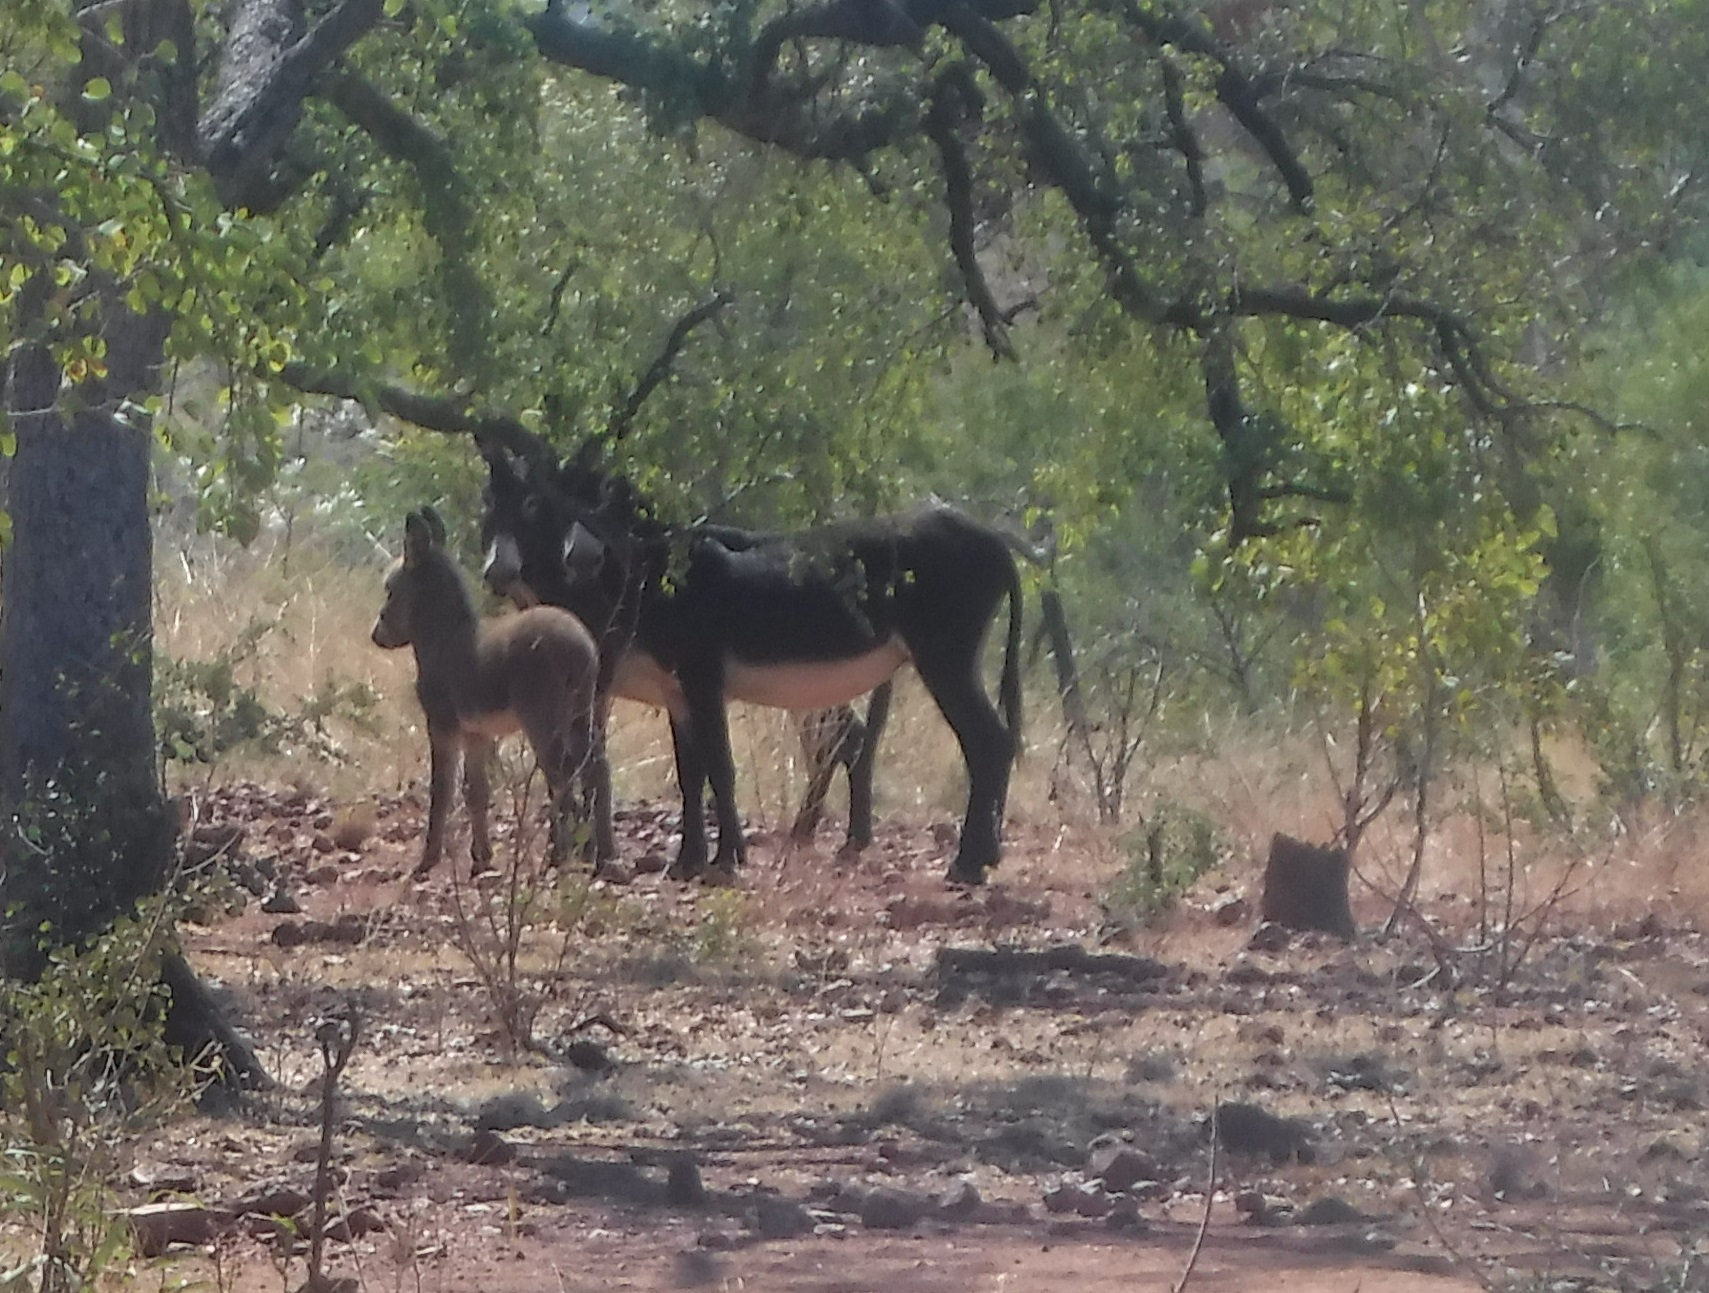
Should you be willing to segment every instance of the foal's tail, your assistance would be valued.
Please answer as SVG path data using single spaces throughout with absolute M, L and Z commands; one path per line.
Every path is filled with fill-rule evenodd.
M 1009 584 L 1007 591 L 1010 614 L 1004 660 L 1000 683 L 1000 701 L 1012 748 L 1011 758 L 1018 758 L 1022 745 L 1021 647 L 1023 599 L 1022 587 L 1018 569 L 1011 559 L 1008 564 Z

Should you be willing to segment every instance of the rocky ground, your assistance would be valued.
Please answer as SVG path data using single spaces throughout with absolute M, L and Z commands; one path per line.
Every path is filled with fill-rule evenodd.
M 833 1290 L 1228 1288 L 1698 1287 L 1688 1255 L 1709 1221 L 1709 1171 L 1702 1162 L 1709 944 L 1682 906 L 1658 904 L 1603 922 L 1534 911 L 1509 940 L 1477 936 L 1470 899 L 1431 899 L 1431 924 L 1389 940 L 1253 936 L 1251 862 L 1194 891 L 1165 921 L 1134 929 L 1099 907 L 1123 860 L 1088 832 L 1011 824 L 1006 864 L 980 892 L 944 887 L 945 832 L 891 821 L 861 859 L 838 861 L 830 838 L 804 850 L 762 835 L 736 889 L 675 885 L 654 872 L 671 844 L 664 808 L 632 804 L 621 818 L 625 855 L 644 869 L 631 886 L 470 884 L 461 865 L 412 883 L 422 805 L 406 796 L 343 815 L 302 793 L 234 785 L 198 803 L 197 845 L 240 882 L 188 934 L 193 961 L 227 991 L 278 1084 L 231 1107 L 180 1120 L 145 1147 L 126 1189 L 170 1278 L 241 1290 L 302 1286 L 321 1146 L 322 1050 L 360 1020 L 331 1138 L 324 1265 L 356 1287 L 467 1290 L 739 1288 Z

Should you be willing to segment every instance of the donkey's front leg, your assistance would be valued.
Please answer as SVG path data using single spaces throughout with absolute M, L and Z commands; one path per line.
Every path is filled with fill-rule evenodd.
M 413 874 L 418 878 L 424 876 L 436 866 L 442 856 L 446 823 L 453 794 L 460 751 L 456 734 L 437 729 L 429 724 L 430 764 L 429 814 L 422 857 Z
M 494 742 L 488 738 L 470 737 L 464 741 L 463 781 L 465 802 L 469 812 L 471 835 L 471 875 L 489 870 L 493 852 L 488 829 L 488 817 L 491 794 L 489 772 Z

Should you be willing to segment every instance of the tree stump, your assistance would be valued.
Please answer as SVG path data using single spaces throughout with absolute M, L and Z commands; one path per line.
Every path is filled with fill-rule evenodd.
M 1273 836 L 1266 864 L 1260 918 L 1294 930 L 1321 930 L 1349 940 L 1356 934 L 1348 897 L 1349 859 L 1344 849 L 1309 844 L 1279 832 Z

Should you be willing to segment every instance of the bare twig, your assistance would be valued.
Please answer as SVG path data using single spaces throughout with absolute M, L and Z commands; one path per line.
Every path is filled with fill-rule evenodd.
M 315 1030 L 323 1064 L 320 1136 L 316 1165 L 307 1289 L 319 1290 L 327 1286 L 322 1267 L 325 1240 L 327 1201 L 331 1186 L 331 1160 L 336 1113 L 338 1081 L 353 1054 L 361 1033 L 361 1015 L 354 999 L 346 999 L 340 1012 L 324 1017 Z
M 1218 1114 L 1221 1103 L 1220 1099 L 1213 1104 L 1210 1121 L 1211 1133 L 1210 1156 L 1204 1206 L 1195 1239 L 1180 1277 L 1172 1286 L 1171 1293 L 1184 1293 L 1189 1283 L 1207 1236 L 1215 1196 L 1218 1168 L 1219 1149 L 1221 1137 L 1218 1128 Z

